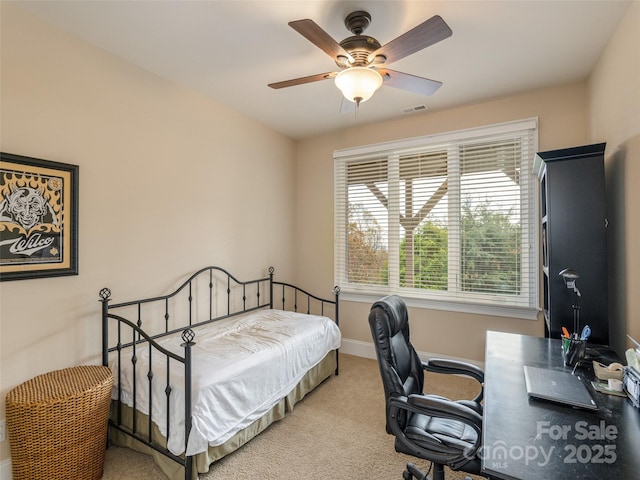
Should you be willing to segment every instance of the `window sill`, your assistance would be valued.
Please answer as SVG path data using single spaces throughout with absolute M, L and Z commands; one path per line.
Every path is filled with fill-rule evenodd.
M 491 316 L 497 316 L 525 320 L 537 320 L 540 309 L 529 307 L 523 307 L 508 305 L 490 305 L 477 303 L 463 302 L 459 302 L 448 300 L 435 300 L 420 298 L 414 298 L 400 294 L 408 307 L 448 311 Z M 340 300 L 367 303 L 372 304 L 387 294 L 383 294 L 347 292 L 343 290 L 340 294 Z

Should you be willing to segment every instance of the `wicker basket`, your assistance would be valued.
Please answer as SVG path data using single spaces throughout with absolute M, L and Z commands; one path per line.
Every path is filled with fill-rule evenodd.
M 13 480 L 96 480 L 102 477 L 106 444 L 111 391 L 113 383 L 112 372 L 105 366 L 80 366 L 51 372 L 38 376 L 14 388 L 6 396 L 6 409 L 8 433 L 10 443 Z

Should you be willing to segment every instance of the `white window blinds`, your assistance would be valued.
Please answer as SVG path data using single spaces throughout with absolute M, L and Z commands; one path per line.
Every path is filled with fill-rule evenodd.
M 437 301 L 532 308 L 537 304 L 537 268 L 535 214 L 535 182 L 532 166 L 537 144 L 536 120 L 511 123 L 335 152 L 335 281 L 346 292 L 368 293 L 374 295 L 397 293 L 403 296 Z

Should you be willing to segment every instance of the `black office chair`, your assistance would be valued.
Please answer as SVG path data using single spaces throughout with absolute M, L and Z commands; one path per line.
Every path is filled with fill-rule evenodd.
M 452 401 L 441 396 L 423 394 L 424 371 L 471 376 L 482 385 L 484 381 L 484 372 L 476 366 L 466 363 L 442 359 L 431 359 L 427 362 L 422 362 L 410 342 L 408 314 L 405 303 L 399 296 L 392 295 L 383 298 L 372 305 L 369 320 L 384 388 L 386 404 L 386 431 L 396 437 L 395 446 L 396 451 L 427 460 L 432 462 L 434 480 L 444 480 L 444 466 L 471 474 L 480 474 L 481 467 L 478 451 L 481 445 L 483 387 L 474 400 Z M 429 478 L 428 476 L 409 462 L 402 476 L 405 480 Z

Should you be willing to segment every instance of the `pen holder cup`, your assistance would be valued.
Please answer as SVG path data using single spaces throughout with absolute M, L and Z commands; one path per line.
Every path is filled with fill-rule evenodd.
M 573 367 L 577 364 L 585 359 L 586 345 L 586 340 L 575 339 L 571 338 L 563 338 L 562 346 L 564 363 L 567 366 Z

